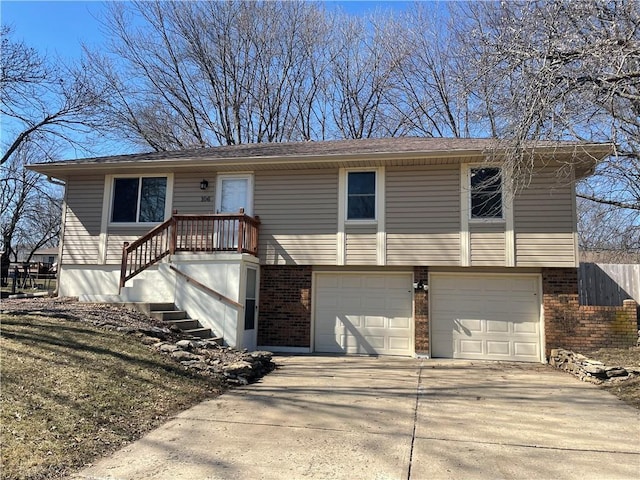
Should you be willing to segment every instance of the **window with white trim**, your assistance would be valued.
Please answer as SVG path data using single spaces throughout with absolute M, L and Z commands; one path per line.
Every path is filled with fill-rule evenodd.
M 164 221 L 165 217 L 167 192 L 167 177 L 160 176 L 146 177 L 117 177 L 113 179 L 113 187 L 111 211 L 111 223 L 156 223 Z
M 497 167 L 472 167 L 470 170 L 470 219 L 503 219 L 502 180 L 501 168 Z
M 346 220 L 376 220 L 376 171 L 351 171 L 347 173 L 347 187 Z

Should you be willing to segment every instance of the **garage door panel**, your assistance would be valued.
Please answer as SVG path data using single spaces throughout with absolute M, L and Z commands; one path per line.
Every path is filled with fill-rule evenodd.
M 490 355 L 497 355 L 510 356 L 510 342 L 506 341 L 487 341 L 486 346 L 486 352 Z
M 513 328 L 513 333 L 518 334 L 522 334 L 526 335 L 528 334 L 533 335 L 537 337 L 539 333 L 539 325 L 531 322 L 520 321 L 520 322 L 512 322 Z
M 365 328 L 384 328 L 385 326 L 386 321 L 384 317 L 365 316 L 364 318 L 364 322 L 363 323 Z
M 364 338 L 368 344 L 376 350 L 385 348 L 385 340 L 384 336 L 365 335 Z
M 412 337 L 412 276 L 408 274 L 316 274 L 315 293 L 315 351 L 370 354 L 412 355 L 413 342 Z M 334 300 L 327 300 L 330 295 Z
M 373 312 L 380 311 L 380 309 L 384 309 L 386 305 L 386 301 L 384 297 L 379 297 L 368 295 L 360 298 L 361 303 L 360 306 L 365 309 L 365 311 L 369 312 Z M 353 292 L 352 295 L 358 295 L 358 292 Z
M 411 328 L 411 319 L 407 317 L 399 317 L 393 316 L 395 317 L 389 318 L 388 329 L 398 329 L 405 330 Z
M 540 342 L 540 298 L 538 292 L 539 276 L 499 275 L 476 275 L 466 276 L 450 274 L 432 274 L 430 288 L 431 341 L 432 355 L 436 357 L 506 360 L 539 361 L 541 353 Z
M 326 289 L 330 288 L 339 289 L 339 279 L 334 276 L 326 275 L 324 276 L 318 276 L 316 279 L 316 288 Z
M 475 355 L 483 353 L 482 342 L 475 340 L 459 340 L 459 346 L 458 351 L 463 354 L 468 354 Z
M 465 334 L 469 334 L 472 332 L 482 333 L 482 320 L 478 319 L 462 319 L 454 319 L 454 330 L 461 333 Z
M 389 349 L 395 351 L 408 351 L 411 347 L 411 340 L 406 337 L 399 337 L 389 336 Z
M 488 320 L 485 322 L 486 326 L 486 333 L 509 333 L 510 329 L 510 322 L 506 321 L 498 321 Z
M 357 290 L 361 290 L 363 287 L 362 283 L 364 279 L 359 276 L 351 276 L 342 278 L 339 284 L 339 288 L 345 289 L 349 289 L 349 288 Z

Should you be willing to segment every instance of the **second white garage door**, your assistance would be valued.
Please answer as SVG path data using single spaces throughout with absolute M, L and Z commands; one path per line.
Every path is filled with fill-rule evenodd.
M 412 274 L 377 274 L 373 273 L 343 274 L 332 274 L 318 273 L 315 278 L 315 352 L 363 354 L 413 355 L 412 301 Z
M 450 358 L 520 361 L 541 361 L 540 299 L 538 291 L 539 276 L 533 275 L 476 275 L 472 276 L 437 274 L 432 274 L 430 281 L 430 306 L 431 328 L 430 339 L 432 356 Z

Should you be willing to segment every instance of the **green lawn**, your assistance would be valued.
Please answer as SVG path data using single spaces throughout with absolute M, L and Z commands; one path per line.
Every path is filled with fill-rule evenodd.
M 116 332 L 94 327 L 89 324 L 39 316 L 2 314 L 0 346 L 1 358 L 0 425 L 2 479 L 46 479 L 61 477 L 97 457 L 114 451 L 166 420 L 169 416 L 219 392 L 219 386 L 206 379 L 192 376 L 179 365 L 142 344 L 138 339 Z

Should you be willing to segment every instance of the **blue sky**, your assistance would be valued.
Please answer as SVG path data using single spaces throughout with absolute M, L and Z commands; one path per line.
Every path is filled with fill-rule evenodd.
M 82 41 L 91 46 L 97 46 L 105 42 L 101 32 L 98 19 L 104 8 L 104 1 L 21 1 L 1 0 L 0 5 L 1 25 L 12 25 L 16 37 L 40 51 L 53 56 L 58 55 L 66 59 L 80 57 Z M 379 8 L 402 9 L 410 2 L 398 1 L 342 1 L 340 2 L 326 2 L 328 6 L 341 6 L 346 11 L 354 14 L 365 13 Z
M 51 59 L 59 58 L 65 62 L 71 62 L 81 57 L 83 43 L 90 47 L 100 48 L 107 41 L 102 33 L 99 19 L 104 11 L 106 1 L 60 1 L 0 0 L 0 24 L 12 27 L 14 39 L 19 40 Z M 402 1 L 342 1 L 338 2 L 325 2 L 329 8 L 333 7 L 342 8 L 347 12 L 353 14 L 362 14 L 380 9 L 403 10 L 410 2 Z M 64 158 L 77 158 L 101 154 L 122 153 L 120 145 L 106 141 L 98 145 L 92 144 L 95 151 L 88 152 L 81 149 L 64 148 L 61 154 Z M 0 122 L 0 142 L 6 140 L 8 132 L 12 131 L 13 121 L 5 117 Z

